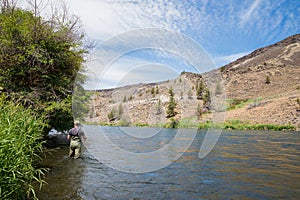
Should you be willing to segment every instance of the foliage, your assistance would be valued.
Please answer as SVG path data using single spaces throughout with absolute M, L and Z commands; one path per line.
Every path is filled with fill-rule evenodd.
M 151 89 L 151 93 L 154 97 L 155 95 L 155 88 L 153 86 Z
M 76 85 L 78 86 L 74 87 L 74 91 L 72 97 L 72 107 L 73 118 L 77 120 L 84 121 L 86 116 L 90 115 L 89 114 L 90 109 L 89 108 L 89 104 L 88 104 L 91 99 L 91 97 L 93 93 L 91 91 L 87 91 L 80 85 Z M 64 105 L 69 108 L 68 106 L 70 102 L 67 104 Z M 66 116 L 71 116 L 71 113 L 70 113 Z M 71 112 L 71 110 L 68 111 Z M 92 114 L 91 112 L 90 114 Z
M 196 111 L 196 115 L 199 121 L 199 119 L 200 119 L 203 113 L 203 109 L 201 105 L 198 103 Z
M 43 169 L 38 169 L 33 165 L 39 158 L 38 154 L 42 151 L 42 133 L 45 126 L 45 117 L 37 116 L 35 112 L 30 109 L 25 109 L 20 105 L 6 101 L 3 96 L 0 99 L 0 155 L 0 199 L 25 199 L 27 193 L 27 198 L 32 195 L 35 199 L 35 191 L 32 184 L 36 181 L 42 185 L 43 181 L 41 178 L 45 170 Z
M 188 95 L 188 99 L 192 99 L 192 91 L 190 90 L 188 90 L 187 97 Z
M 205 93 L 203 97 L 203 102 L 206 107 L 209 108 L 210 106 L 211 101 L 210 92 L 208 88 L 206 88 Z
M 291 125 L 284 125 L 264 124 L 252 124 L 239 120 L 229 120 L 222 123 L 213 123 L 210 121 L 208 121 L 204 123 L 199 123 L 198 128 L 200 129 L 217 128 L 222 129 L 241 130 L 273 130 L 277 131 L 288 130 L 295 130 L 295 127 Z
M 108 117 L 109 121 L 114 121 L 116 118 L 116 113 L 115 109 L 113 109 L 108 113 Z
M 56 102 L 52 101 L 47 103 L 45 108 L 44 111 L 49 121 L 49 129 L 50 131 L 51 127 L 55 127 L 56 130 L 63 131 L 67 129 L 69 127 L 73 127 L 72 105 L 71 101 L 72 99 L 70 95 L 69 97 L 60 102 Z
M 245 103 L 251 102 L 247 99 L 233 99 L 231 100 L 226 101 L 228 102 L 227 110 L 231 110 L 243 107 Z
M 9 97 L 19 99 L 25 107 L 34 107 L 41 115 L 46 110 L 50 125 L 52 125 L 57 129 L 67 129 L 72 117 L 71 112 L 65 112 L 71 106 L 70 96 L 72 93 L 74 83 L 78 84 L 82 84 L 85 78 L 82 74 L 83 70 L 82 64 L 88 49 L 82 45 L 84 36 L 78 23 L 78 18 L 73 17 L 67 17 L 67 13 L 52 15 L 49 19 L 45 19 L 38 15 L 39 11 L 27 11 L 14 7 L 7 6 L 1 8 L 0 19 L 0 86 Z M 66 116 L 62 122 L 56 119 L 57 114 L 53 108 L 57 106 Z M 67 106 L 62 110 L 62 106 Z M 77 76 L 78 72 L 82 73 Z
M 175 109 L 177 104 L 174 97 L 175 94 L 174 93 L 172 87 L 169 90 L 169 96 L 170 94 L 169 101 L 167 107 L 166 114 L 167 112 L 167 118 L 174 117 L 176 114 Z
M 222 66 L 220 69 L 221 73 L 222 72 L 225 70 L 225 66 Z
M 118 120 L 122 119 L 122 116 L 124 112 L 122 104 L 120 103 L 117 109 L 113 108 L 108 114 L 108 118 L 110 122 L 115 121 L 113 120 Z
M 196 89 L 196 93 L 197 99 L 202 99 L 203 98 L 204 86 L 203 80 L 202 79 L 198 85 L 197 83 Z
M 147 127 L 150 125 L 146 123 L 136 122 L 138 123 L 134 123 L 133 126 L 136 127 Z
M 120 103 L 118 107 L 117 114 L 118 119 L 120 119 L 122 115 L 124 112 L 124 110 L 122 104 Z
M 159 94 L 159 88 L 160 87 L 156 86 L 156 90 L 155 93 L 156 95 Z
M 267 76 L 266 77 L 265 83 L 268 84 L 270 84 L 271 83 L 270 78 L 271 77 Z
M 165 125 L 165 128 L 178 128 L 179 123 L 178 120 L 176 120 L 173 116 L 171 119 L 170 117 L 170 122 Z
M 283 125 L 265 124 L 249 124 L 245 122 L 238 120 L 232 120 L 230 121 L 226 121 L 226 123 L 224 123 L 224 129 L 242 130 L 273 130 L 277 131 L 286 130 L 295 130 L 295 127 L 291 125 Z

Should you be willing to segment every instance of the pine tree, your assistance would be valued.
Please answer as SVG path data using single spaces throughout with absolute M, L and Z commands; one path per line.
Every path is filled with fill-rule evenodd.
M 204 105 L 208 108 L 210 107 L 211 100 L 210 95 L 210 91 L 207 89 L 209 88 L 207 88 L 204 95 L 203 100 Z
M 202 79 L 199 84 L 196 88 L 196 93 L 197 99 L 202 99 L 203 98 L 204 84 Z
M 196 115 L 198 120 L 201 118 L 203 111 L 202 107 L 198 102 L 197 110 L 196 111 Z
M 168 118 L 173 117 L 176 115 L 175 108 L 176 108 L 176 104 L 177 104 L 174 97 L 174 93 L 172 87 L 169 90 L 169 95 L 170 95 L 168 104 L 166 114 L 167 112 L 167 116 Z

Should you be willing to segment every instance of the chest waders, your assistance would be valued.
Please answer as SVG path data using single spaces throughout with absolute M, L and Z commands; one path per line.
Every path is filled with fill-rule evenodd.
M 77 131 L 76 135 L 71 136 L 70 147 L 70 149 L 69 156 L 72 157 L 74 153 L 74 158 L 76 159 L 80 157 L 81 149 L 81 139 L 79 135 L 80 127 Z

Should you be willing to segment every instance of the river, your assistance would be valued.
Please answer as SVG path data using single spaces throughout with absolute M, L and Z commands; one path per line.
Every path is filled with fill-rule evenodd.
M 300 199 L 300 132 L 248 131 L 223 131 L 216 145 L 210 153 L 203 159 L 198 158 L 199 149 L 207 132 L 199 130 L 191 145 L 179 159 L 175 160 L 169 165 L 160 169 L 144 173 L 132 173 L 111 168 L 107 162 L 110 156 L 113 163 L 114 152 L 108 150 L 105 162 L 95 156 L 94 149 L 88 145 L 83 150 L 82 158 L 75 160 L 68 157 L 68 147 L 62 147 L 48 150 L 43 165 L 51 169 L 46 175 L 46 184 L 37 194 L 40 200 L 52 200 L 82 199 L 86 200 L 99 199 L 214 199 Z M 176 133 L 176 129 L 165 129 L 159 130 L 161 134 L 147 138 L 129 139 L 130 135 L 124 136 L 118 127 L 102 127 L 107 133 L 112 141 L 118 143 L 121 148 L 140 153 L 157 150 L 171 141 Z M 88 140 L 95 141 L 89 133 L 92 130 L 97 130 L 97 126 L 86 126 Z M 147 128 L 133 128 L 134 132 L 142 132 L 147 133 Z M 125 165 L 135 165 L 138 163 L 128 163 L 124 158 Z M 146 163 L 147 165 L 152 162 L 150 157 Z

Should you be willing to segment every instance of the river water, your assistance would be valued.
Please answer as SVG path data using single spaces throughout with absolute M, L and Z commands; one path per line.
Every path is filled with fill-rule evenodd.
M 40 200 L 52 200 L 82 199 L 86 200 L 99 199 L 201 199 L 300 199 L 300 132 L 248 131 L 223 131 L 216 145 L 210 153 L 203 159 L 198 158 L 199 149 L 207 132 L 199 130 L 191 145 L 179 159 L 174 161 L 169 165 L 160 169 L 144 173 L 134 173 L 119 171 L 108 166 L 106 162 L 109 157 L 114 161 L 114 152 L 105 152 L 107 156 L 104 164 L 101 158 L 96 159 L 94 149 L 87 144 L 83 151 L 82 158 L 75 160 L 67 157 L 68 148 L 64 147 L 48 150 L 43 165 L 51 170 L 46 175 L 46 185 L 37 194 Z M 158 135 L 149 138 L 129 139 L 129 136 L 124 136 L 118 127 L 102 127 L 107 133 L 112 141 L 116 143 L 121 147 L 130 151 L 145 152 L 158 149 L 170 142 L 176 133 L 176 129 L 162 129 Z M 90 131 L 97 132 L 97 126 L 86 126 L 88 140 L 95 142 Z M 134 131 L 147 133 L 147 128 L 134 128 Z M 135 165 L 138 163 L 126 163 L 126 165 Z M 151 164 L 151 159 L 146 162 Z

